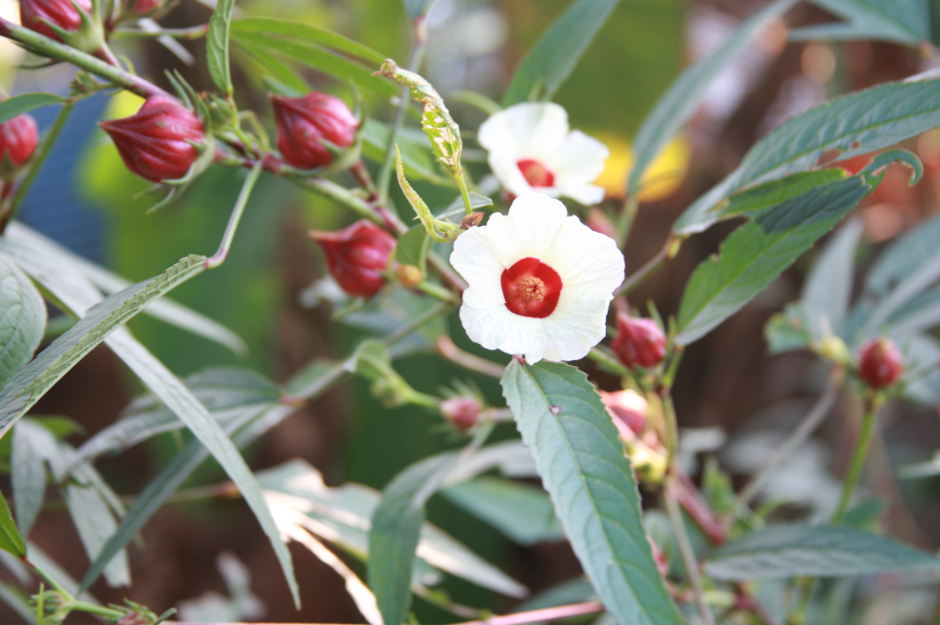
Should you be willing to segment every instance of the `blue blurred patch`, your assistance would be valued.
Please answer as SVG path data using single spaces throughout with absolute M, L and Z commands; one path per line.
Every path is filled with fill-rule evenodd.
M 98 130 L 96 123 L 100 118 L 108 102 L 108 95 L 98 94 L 78 103 L 26 198 L 17 218 L 73 251 L 100 264 L 106 259 L 109 230 L 108 219 L 99 208 L 80 197 L 75 178 L 80 170 L 79 160 L 86 152 L 89 142 Z M 32 112 L 42 132 L 49 127 L 60 110 L 59 106 L 50 106 Z

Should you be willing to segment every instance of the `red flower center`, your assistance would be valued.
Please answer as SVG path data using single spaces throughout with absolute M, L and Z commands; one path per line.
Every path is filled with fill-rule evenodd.
M 517 166 L 523 176 L 531 187 L 553 187 L 555 177 L 552 171 L 539 162 L 533 159 L 522 159 L 517 162 Z
M 506 306 L 510 311 L 518 315 L 539 318 L 548 317 L 556 308 L 563 284 L 557 272 L 550 266 L 533 257 L 529 257 L 519 260 L 501 274 L 501 284 Z

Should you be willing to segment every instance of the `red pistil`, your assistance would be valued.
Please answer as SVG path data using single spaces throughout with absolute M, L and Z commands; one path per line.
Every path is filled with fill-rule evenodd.
M 535 188 L 540 187 L 550 187 L 554 186 L 555 177 L 552 171 L 536 160 L 532 159 L 522 159 L 516 162 L 518 168 L 530 186 Z
M 557 272 L 550 266 L 533 257 L 527 257 L 518 261 L 501 274 L 501 283 L 506 307 L 517 315 L 540 318 L 548 317 L 556 308 L 563 284 Z

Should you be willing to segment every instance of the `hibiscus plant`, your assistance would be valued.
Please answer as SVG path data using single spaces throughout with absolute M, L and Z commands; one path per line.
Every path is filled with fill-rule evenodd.
M 641 123 L 629 148 L 605 141 L 602 129 L 553 102 L 600 30 L 645 9 L 618 0 L 572 0 L 507 74 L 506 84 L 483 95 L 451 85 L 442 97 L 425 54 L 436 11 L 459 11 L 461 2 L 385 1 L 410 29 L 411 53 L 408 63 L 312 21 L 255 16 L 259 4 L 229 0 L 19 0 L 19 22 L 0 18 L 0 35 L 29 54 L 18 74 L 28 76 L 51 64 L 70 75 L 66 92 L 24 91 L 0 101 L 0 466 L 7 475 L 0 490 L 0 595 L 15 623 L 106 622 L 131 625 L 235 622 L 264 618 L 240 564 L 222 561 L 232 598 L 200 606 L 143 605 L 132 587 L 123 602 L 101 602 L 161 555 L 134 539 L 172 501 L 242 499 L 266 539 L 295 606 L 317 604 L 320 595 L 295 575 L 293 558 L 316 558 L 339 576 L 363 623 L 381 625 L 448 619 L 482 625 L 517 625 L 563 619 L 627 625 L 718 624 L 925 623 L 939 615 L 937 531 L 899 533 L 886 517 L 904 503 L 895 483 L 920 484 L 940 473 L 940 459 L 884 456 L 885 416 L 940 405 L 940 219 L 924 211 L 874 244 L 859 216 L 877 197 L 940 181 L 940 54 L 929 33 L 940 14 L 927 0 L 771 0 L 724 31 L 721 41 L 686 66 Z M 181 378 L 126 327 L 138 315 L 151 316 L 239 354 L 246 346 L 228 327 L 167 297 L 184 283 L 200 284 L 257 234 L 252 226 L 293 194 L 317 199 L 333 216 L 315 216 L 306 244 L 326 269 L 303 297 L 330 313 L 330 328 L 355 327 L 348 352 L 302 353 L 309 361 L 280 382 L 250 367 L 215 366 Z M 133 108 L 100 123 L 94 137 L 115 156 L 97 165 L 124 169 L 154 185 L 146 201 L 159 212 L 175 210 L 220 170 L 237 183 L 213 254 L 190 253 L 149 279 L 134 283 L 66 248 L 19 212 L 76 107 L 102 95 Z M 244 454 L 251 444 L 332 389 L 359 381 L 383 406 L 418 413 L 449 433 L 441 448 L 385 479 L 382 491 L 325 477 L 302 457 L 252 470 Z M 766 311 L 764 356 L 801 352 L 798 366 L 817 395 L 800 419 L 749 432 L 691 428 L 680 408 L 708 397 L 673 402 L 677 383 L 728 367 L 726 361 L 688 362 L 695 344 L 744 309 Z M 844 40 L 885 42 L 915 59 L 916 74 L 838 94 L 800 104 L 775 117 L 741 153 L 708 144 L 704 111 L 735 96 L 724 79 L 748 61 L 802 49 L 803 63 L 831 77 Z M 82 434 L 71 418 L 44 415 L 39 401 L 102 343 L 130 370 L 145 390 L 110 426 Z M 581 570 L 560 586 L 537 592 L 464 544 L 471 536 L 448 534 L 428 521 L 427 504 L 436 496 L 524 548 L 543 542 L 568 544 Z M 682 209 L 665 229 L 644 229 L 661 154 L 695 142 L 718 176 L 683 179 Z M 35 532 L 38 517 L 65 506 L 88 565 L 65 570 L 46 554 Z M 133 474 L 136 460 L 117 454 L 141 444 L 172 446 L 140 493 L 114 494 L 115 466 Z M 815 433 L 839 411 L 844 461 L 807 470 Z M 420 352 L 461 373 L 446 389 L 433 388 L 402 361 Z M 460 578 L 503 597 L 483 606 L 451 597 L 450 578 Z M 163 67 L 133 63 L 139 41 L 153 41 L 180 57 Z M 594 76 L 594 96 L 617 110 L 607 86 L 643 69 L 617 63 L 616 75 Z M 671 298 L 637 295 L 668 270 Z M 777 278 L 802 275 L 802 293 L 789 304 Z M 611 186 L 599 179 L 628 150 L 632 161 Z M 185 210 L 208 213 L 223 200 L 205 192 Z M 222 485 L 200 478 L 209 459 L 226 474 Z M 57 111 L 41 135 L 30 113 Z M 278 184 L 277 192 L 255 202 L 261 187 Z M 148 239 L 168 239 L 180 233 L 153 231 Z M 866 464 L 877 464 L 878 479 L 866 479 Z M 102 394 L 120 385 L 101 379 Z

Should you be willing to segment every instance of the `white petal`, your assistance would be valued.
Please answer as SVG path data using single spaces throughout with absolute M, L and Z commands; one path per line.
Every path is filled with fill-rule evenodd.
M 567 136 L 561 150 L 544 164 L 557 173 L 559 177 L 587 183 L 592 182 L 603 172 L 606 159 L 609 157 L 609 150 L 602 142 L 582 132 L 575 130 Z
M 492 115 L 481 125 L 478 134 L 478 141 L 486 150 L 517 160 L 524 157 L 533 158 L 543 162 L 561 149 L 568 135 L 568 125 L 567 114 L 564 108 L 554 103 L 521 103 L 513 106 Z
M 585 206 L 591 206 L 599 203 L 604 199 L 605 191 L 603 187 L 588 184 L 563 182 L 556 185 L 558 195 L 564 196 L 572 199 Z

